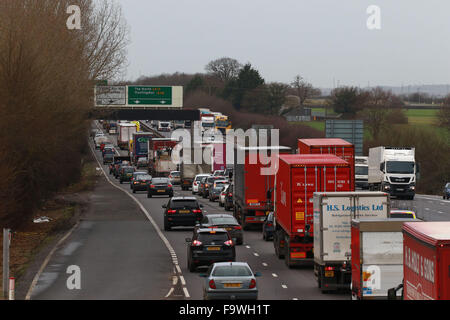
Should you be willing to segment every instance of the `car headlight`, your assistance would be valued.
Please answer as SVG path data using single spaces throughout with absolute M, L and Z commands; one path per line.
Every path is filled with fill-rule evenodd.
M 389 185 L 385 185 L 384 188 L 385 190 L 389 190 L 390 188 L 390 186 Z
M 415 190 L 415 186 L 410 186 L 410 188 L 411 190 Z

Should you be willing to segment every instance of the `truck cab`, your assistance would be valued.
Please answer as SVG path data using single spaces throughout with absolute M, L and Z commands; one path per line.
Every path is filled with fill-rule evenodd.
M 367 189 L 369 188 L 368 181 L 368 157 L 366 156 L 356 156 L 355 159 L 355 187 L 359 189 Z
M 406 147 L 378 147 L 369 149 L 369 175 L 368 177 L 369 189 L 383 191 L 388 193 L 392 196 L 414 200 L 415 192 L 416 181 L 419 174 L 419 167 L 415 160 L 415 149 Z

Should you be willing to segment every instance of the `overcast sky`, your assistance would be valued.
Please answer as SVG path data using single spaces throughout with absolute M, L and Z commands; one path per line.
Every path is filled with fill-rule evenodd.
M 337 84 L 358 86 L 391 85 L 450 84 L 450 18 L 450 0 L 442 0 L 236 0 L 119 0 L 131 32 L 131 41 L 128 58 L 129 62 L 127 77 L 131 81 L 142 75 L 155 75 L 163 73 L 183 72 L 188 73 L 204 72 L 205 65 L 210 61 L 224 56 L 234 58 L 243 63 L 250 62 L 268 82 L 277 81 L 288 83 L 299 73 L 316 86 L 329 88 Z M 366 27 L 370 15 L 366 11 L 370 5 L 377 5 L 381 11 L 381 30 L 370 30 Z

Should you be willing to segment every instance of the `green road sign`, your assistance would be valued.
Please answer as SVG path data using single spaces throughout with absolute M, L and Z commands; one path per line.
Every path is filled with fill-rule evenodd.
M 154 105 L 161 106 L 168 105 L 168 106 L 172 105 L 172 87 L 150 86 L 128 86 L 128 105 Z

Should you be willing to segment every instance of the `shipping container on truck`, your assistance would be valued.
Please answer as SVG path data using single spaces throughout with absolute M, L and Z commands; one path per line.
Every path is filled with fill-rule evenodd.
M 274 199 L 273 192 L 275 175 L 263 175 L 261 171 L 271 167 L 272 162 L 268 163 L 271 158 L 276 156 L 275 153 L 290 153 L 292 148 L 281 146 L 257 147 L 246 147 L 236 146 L 234 150 L 234 164 L 233 175 L 234 187 L 233 194 L 234 210 L 233 215 L 240 223 L 244 229 L 248 229 L 249 226 L 254 225 L 262 226 L 266 216 L 271 211 L 273 211 L 273 203 Z M 243 159 L 239 158 L 242 152 Z M 263 155 L 260 158 L 260 150 Z M 255 156 L 255 161 L 252 160 Z
M 337 156 L 348 162 L 350 164 L 352 172 L 351 189 L 350 191 L 355 191 L 355 148 L 353 144 L 349 142 L 340 138 L 314 138 L 310 139 L 298 139 L 298 154 L 332 154 Z
M 193 181 L 196 175 L 201 174 L 212 174 L 212 168 L 211 163 L 207 163 L 204 159 L 211 158 L 212 150 L 209 145 L 204 145 L 200 142 L 195 142 L 193 151 L 191 149 L 191 163 L 189 164 L 182 162 L 180 166 L 181 186 L 182 190 L 189 190 L 192 186 Z M 201 161 L 195 161 L 193 157 L 195 152 L 201 153 L 203 157 L 202 157 Z
M 390 219 L 353 219 L 351 227 L 351 253 L 352 275 L 352 299 L 356 300 L 367 299 L 387 299 L 389 289 L 398 285 L 402 281 L 403 273 L 403 248 L 402 225 L 406 222 L 415 221 L 412 219 Z
M 118 126 L 119 133 L 118 140 L 118 147 L 121 149 L 128 149 L 130 139 L 132 138 L 132 134 L 137 132 L 136 125 L 133 123 L 119 123 Z
M 314 220 L 313 231 L 314 229 L 314 272 L 317 280 L 318 286 L 324 292 L 332 290 L 349 289 L 351 281 L 351 220 L 356 218 L 359 219 L 372 219 L 387 218 L 390 209 L 389 198 L 389 194 L 381 192 L 319 192 L 314 194 L 313 202 Z
M 317 155 L 305 155 L 295 154 L 293 155 L 279 155 L 279 167 L 275 177 L 275 219 L 274 246 L 276 255 L 280 258 L 285 258 L 286 266 L 291 267 L 296 264 L 313 264 L 313 192 L 350 192 L 351 171 L 349 163 L 334 155 L 329 154 Z
M 450 222 L 408 222 L 403 225 L 403 286 L 404 300 L 450 300 Z
M 148 141 L 154 137 L 154 133 L 152 132 L 137 132 L 132 134 L 132 141 L 133 141 L 131 150 L 130 155 L 134 164 L 137 164 L 138 159 L 142 157 L 147 157 L 148 155 Z
M 174 148 L 178 145 L 179 141 L 175 139 L 169 138 L 153 138 L 148 140 L 148 170 L 149 174 L 155 177 L 160 177 L 169 175 L 171 171 L 177 170 L 177 164 L 173 158 L 172 160 L 172 156 L 175 155 Z

